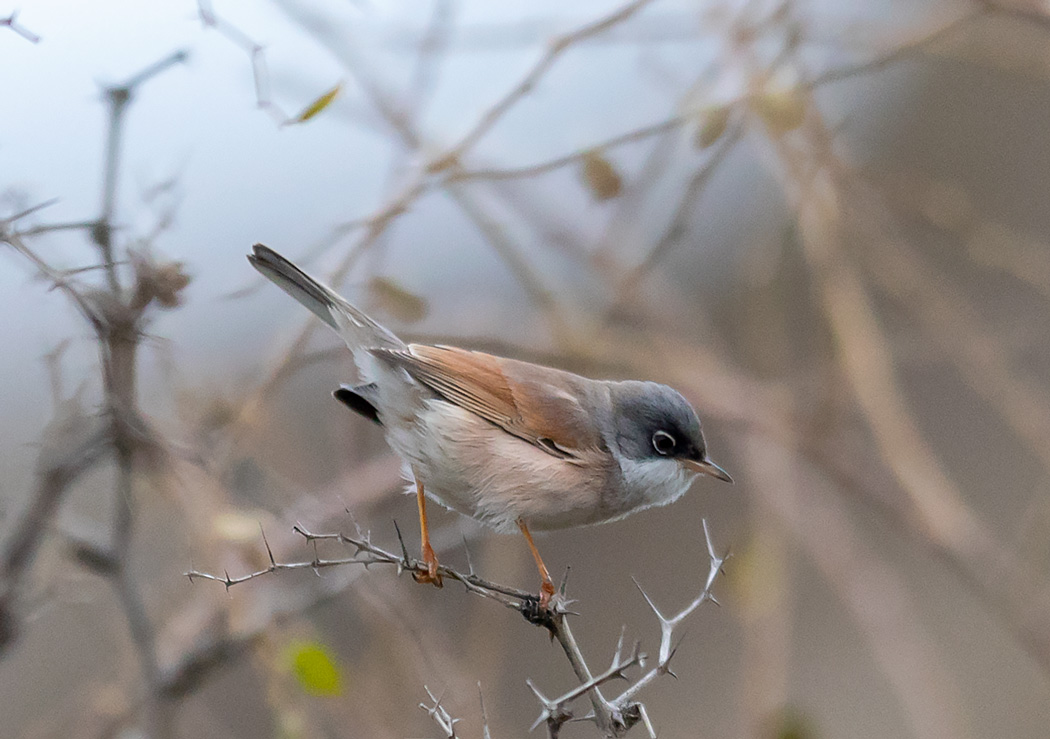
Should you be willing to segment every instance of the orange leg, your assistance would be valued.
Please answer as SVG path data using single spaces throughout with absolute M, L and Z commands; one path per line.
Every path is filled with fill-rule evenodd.
M 442 587 L 442 578 L 437 568 L 439 563 L 430 543 L 429 536 L 424 489 L 422 483 L 416 479 L 417 503 L 419 514 L 421 533 L 421 546 L 422 558 L 428 569 L 427 573 L 415 573 L 414 577 L 417 582 L 424 583 L 432 583 L 438 587 Z
M 520 519 L 517 522 L 520 529 L 525 537 L 540 574 L 541 578 L 541 585 L 540 604 L 541 608 L 547 608 L 551 598 L 555 594 L 555 589 L 548 570 L 543 561 L 524 520 Z

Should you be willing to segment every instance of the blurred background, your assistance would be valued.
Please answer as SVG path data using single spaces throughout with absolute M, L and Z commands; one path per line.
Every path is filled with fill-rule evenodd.
M 182 576 L 190 568 L 235 576 L 268 566 L 260 526 L 278 560 L 309 561 L 316 553 L 290 530 L 370 531 L 374 543 L 396 549 L 395 518 L 415 547 L 414 507 L 379 431 L 329 397 L 354 371 L 336 336 L 250 269 L 243 255 L 259 240 L 301 262 L 407 339 L 458 344 L 601 376 L 655 379 L 678 387 L 701 412 L 712 456 L 735 476 L 733 488 L 701 479 L 681 502 L 604 526 L 537 537 L 549 567 L 568 578 L 576 634 L 593 669 L 607 666 L 621 631 L 655 654 L 660 628 L 631 577 L 669 614 L 701 592 L 708 564 L 701 519 L 730 558 L 709 602 L 692 615 L 669 675 L 641 695 L 660 737 L 1045 737 L 1050 723 L 1050 294 L 1050 12 L 1028 0 L 825 2 L 755 0 L 534 3 L 166 0 L 162 2 L 33 0 L 0 8 L 0 276 L 0 737 L 415 737 L 443 735 L 418 704 L 433 690 L 466 737 L 482 737 L 485 721 L 492 737 L 524 736 L 540 710 L 525 678 L 552 696 L 575 684 L 560 648 L 518 615 L 449 583 L 441 592 L 379 567 L 274 573 L 231 588 Z M 466 569 L 518 588 L 537 586 L 525 543 L 431 508 L 441 562 Z M 568 724 L 563 736 L 596 736 L 593 724 Z

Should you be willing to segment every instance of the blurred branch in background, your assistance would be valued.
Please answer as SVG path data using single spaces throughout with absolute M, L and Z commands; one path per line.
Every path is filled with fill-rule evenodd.
M 752 539 L 729 580 L 742 641 L 740 717 L 721 733 L 780 737 L 791 733 L 769 723 L 799 699 L 805 644 L 804 562 L 838 600 L 912 737 L 978 737 L 967 676 L 956 673 L 911 559 L 894 550 L 901 540 L 918 542 L 974 593 L 1021 651 L 1050 676 L 1050 574 L 1045 562 L 1003 533 L 998 503 L 1025 510 L 1024 540 L 1040 542 L 1050 526 L 1050 393 L 1034 319 L 1010 334 L 972 286 L 992 273 L 1044 312 L 1050 295 L 1045 237 L 1020 238 L 939 176 L 891 178 L 852 149 L 836 94 L 866 95 L 862 81 L 929 60 L 984 70 L 978 40 L 1039 57 L 1011 35 L 1020 29 L 1046 35 L 1048 15 L 1029 3 L 982 0 L 917 5 L 912 18 L 862 22 L 879 42 L 819 29 L 820 13 L 802 2 L 708 3 L 698 13 L 647 0 L 611 5 L 551 36 L 550 21 L 465 24 L 465 4 L 434 0 L 410 29 L 393 22 L 379 51 L 311 5 L 275 0 L 277 9 L 341 65 L 346 83 L 311 93 L 298 116 L 285 113 L 264 46 L 209 0 L 197 0 L 199 20 L 248 56 L 257 104 L 278 126 L 310 122 L 345 103 L 355 123 L 378 135 L 392 152 L 383 190 L 365 216 L 350 212 L 308 255 L 340 249 L 329 283 L 363 275 L 368 294 L 420 316 L 429 304 L 378 273 L 400 223 L 435 195 L 478 234 L 531 306 L 519 320 L 544 326 L 545 344 L 522 347 L 493 324 L 490 339 L 440 338 L 586 372 L 667 380 L 683 390 L 738 453 Z M 368 458 L 364 437 L 352 436 L 350 469 L 325 487 L 297 479 L 311 450 L 286 425 L 279 395 L 293 380 L 332 366 L 342 351 L 311 349 L 312 317 L 264 371 L 237 385 L 234 396 L 176 403 L 190 419 L 187 442 L 166 433 L 139 408 L 138 352 L 155 311 L 179 306 L 188 278 L 181 263 L 158 259 L 150 248 L 162 225 L 137 242 L 119 228 L 116 199 L 124 116 L 141 84 L 186 57 L 179 51 L 103 94 L 110 117 L 99 216 L 49 224 L 34 207 L 0 221 L 0 238 L 73 304 L 100 346 L 101 412 L 90 411 L 81 388 L 70 393 L 51 360 L 55 412 L 37 459 L 36 486 L 0 550 L 0 653 L 8 655 L 27 627 L 33 569 L 47 538 L 55 533 L 77 566 L 106 580 L 127 622 L 141 680 L 127 679 L 108 731 L 139 725 L 151 737 L 178 736 L 178 716 L 230 736 L 226 711 L 207 707 L 217 676 L 239 666 L 238 681 L 285 736 L 330 735 L 405 736 L 403 711 L 419 696 L 394 684 L 435 685 L 429 661 L 449 683 L 422 706 L 439 729 L 456 737 L 457 693 L 476 684 L 463 643 L 486 645 L 494 677 L 522 686 L 505 627 L 487 610 L 472 620 L 442 602 L 405 606 L 411 596 L 373 577 L 327 629 L 359 673 L 351 701 L 309 703 L 285 684 L 283 643 L 311 636 L 327 605 L 361 578 L 340 564 L 385 563 L 412 570 L 415 563 L 358 537 L 323 535 L 359 548 L 354 558 L 292 562 L 293 534 L 273 536 L 262 560 L 255 542 L 260 522 L 310 521 L 311 530 L 338 529 L 345 490 L 373 517 L 399 478 L 390 458 Z M 664 43 L 717 46 L 711 60 L 670 70 L 660 108 L 571 146 L 533 149 L 511 140 L 520 161 L 495 161 L 499 127 L 530 98 L 566 96 L 555 74 L 590 49 L 627 45 L 643 50 Z M 705 600 L 720 561 L 707 540 L 712 572 L 696 600 L 669 619 L 645 596 L 662 625 L 656 664 L 614 699 L 601 690 L 643 656 L 619 647 L 608 671 L 593 673 L 560 612 L 549 627 L 576 677 L 568 688 L 534 690 L 549 735 L 556 736 L 587 695 L 600 732 L 615 737 L 637 724 L 656 732 L 635 694 L 669 670 L 675 626 Z M 711 200 L 748 155 L 771 172 L 785 211 L 783 242 L 751 244 L 753 232 L 734 232 L 739 264 L 737 302 L 702 296 L 692 278 L 715 267 L 706 249 Z M 325 571 L 304 585 L 289 572 L 222 600 L 198 589 L 161 609 L 146 596 L 152 578 L 131 546 L 148 515 L 166 518 L 172 500 L 185 526 L 177 532 L 195 556 L 257 574 L 248 577 L 212 576 L 227 585 L 280 569 Z M 1011 442 L 1036 462 L 1041 478 L 1031 490 L 988 487 L 954 448 L 957 429 L 934 413 L 916 374 L 916 356 L 959 378 L 968 395 L 957 402 L 986 409 L 1000 448 Z M 449 136 L 426 115 L 445 90 L 456 57 L 491 44 L 535 50 L 522 71 Z M 74 489 L 113 466 L 105 498 L 115 508 L 108 537 L 92 537 L 56 519 Z M 86 234 L 99 263 L 67 270 L 54 264 L 34 239 Z M 533 595 L 478 579 L 471 568 L 444 573 L 520 611 Z M 718 688 L 702 680 L 684 704 L 678 726 L 699 726 L 693 698 Z M 384 47 L 411 53 L 402 83 L 379 56 Z M 966 248 L 937 250 L 922 233 L 932 226 Z M 601 211 L 595 226 L 576 218 L 580 193 Z M 658 77 L 671 65 L 640 55 L 636 66 Z M 522 729 L 496 702 L 491 726 Z M 568 287 L 551 265 L 564 263 L 580 272 Z M 435 541 L 450 551 L 462 536 L 449 527 Z M 35 42 L 13 15 L 3 24 Z M 576 289 L 602 296 L 586 305 Z M 266 499 L 272 487 L 289 502 Z
M 135 477 L 144 468 L 160 462 L 162 442 L 138 408 L 137 352 L 152 310 L 177 307 L 189 279 L 178 262 L 157 262 L 147 248 L 128 252 L 133 274 L 123 273 L 114 258 L 113 237 L 124 116 L 138 89 L 158 74 L 187 58 L 181 50 L 162 59 L 121 84 L 103 89 L 109 115 L 106 151 L 102 172 L 102 203 L 98 217 L 81 225 L 96 246 L 105 283 L 102 287 L 80 284 L 53 267 L 26 245 L 15 218 L 2 222 L 0 238 L 28 259 L 43 278 L 64 292 L 93 329 L 99 346 L 99 368 L 103 396 L 101 414 L 88 414 L 76 398 L 54 397 L 56 412 L 37 466 L 38 486 L 0 557 L 0 655 L 12 646 L 20 633 L 26 576 L 46 533 L 54 526 L 56 512 L 72 486 L 105 458 L 116 466 L 116 483 L 111 502 L 116 512 L 109 542 L 95 547 L 78 546 L 78 562 L 110 582 L 124 613 L 146 687 L 146 728 L 154 739 L 172 736 L 171 718 L 162 688 L 156 645 L 156 629 L 145 607 L 140 584 L 132 568 L 131 548 L 135 527 Z
M 5 18 L 0 18 L 0 26 L 6 27 L 28 41 L 35 44 L 40 42 L 40 37 L 22 25 L 17 20 L 18 16 L 18 12 L 12 12 Z

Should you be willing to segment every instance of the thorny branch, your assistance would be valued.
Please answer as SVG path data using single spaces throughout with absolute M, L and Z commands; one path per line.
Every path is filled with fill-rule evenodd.
M 702 523 L 709 561 L 709 569 L 702 590 L 689 604 L 672 616 L 664 616 L 640 586 L 639 590 L 659 621 L 661 634 L 658 658 L 653 666 L 614 699 L 606 699 L 599 688 L 616 679 L 627 680 L 626 670 L 636 666 L 646 667 L 646 657 L 637 641 L 628 657 L 623 655 L 624 638 L 622 633 L 609 668 L 596 675 L 592 673 L 570 629 L 567 617 L 576 614 L 567 608 L 572 602 L 565 597 L 565 581 L 547 609 L 540 608 L 538 595 L 481 578 L 472 569 L 465 573 L 445 565 L 438 565 L 443 578 L 460 582 L 468 592 L 493 600 L 521 613 L 529 622 L 546 628 L 563 650 L 581 684 L 556 698 L 548 698 L 530 681 L 526 681 L 544 709 L 532 728 L 545 723 L 550 737 L 557 737 L 562 725 L 570 721 L 588 720 L 594 722 L 604 737 L 622 737 L 641 721 L 652 738 L 656 736 L 643 704 L 635 698 L 661 675 L 675 675 L 669 666 L 679 645 L 674 642 L 677 627 L 706 601 L 717 602 L 710 591 L 727 557 L 716 553 L 706 519 Z M 238 576 L 191 570 L 184 574 L 192 581 L 200 579 L 221 583 L 226 589 L 277 572 L 292 570 L 313 570 L 354 565 L 368 568 L 376 564 L 393 566 L 398 574 L 426 574 L 428 565 L 411 556 L 395 523 L 400 552 L 396 553 L 373 544 L 369 533 L 360 531 L 353 536 L 342 533 L 312 533 L 299 523 L 292 529 L 316 548 L 318 542 L 331 542 L 354 548 L 352 557 L 326 558 L 317 554 L 312 560 L 281 562 L 276 559 L 263 531 L 262 539 L 270 565 L 259 570 Z M 454 722 L 428 688 L 433 706 L 421 705 L 450 736 L 455 737 Z M 574 711 L 572 705 L 586 695 L 590 700 L 591 712 L 580 717 Z
M 285 563 L 276 560 L 264 533 L 263 540 L 270 563 L 267 567 L 235 578 L 227 573 L 220 575 L 194 570 L 185 573 L 190 580 L 201 579 L 220 582 L 227 588 L 279 571 L 304 569 L 315 570 L 357 564 L 367 568 L 373 565 L 381 564 L 393 566 L 399 575 L 404 572 L 411 574 L 426 574 L 428 565 L 410 556 L 398 528 L 397 532 L 401 553 L 395 553 L 374 545 L 368 532 L 353 537 L 342 533 L 312 533 L 301 524 L 296 524 L 292 529 L 309 543 L 324 542 L 334 542 L 352 547 L 356 550 L 352 557 L 331 559 L 318 556 L 311 560 Z M 483 597 L 495 600 L 528 616 L 537 617 L 539 597 L 535 594 L 491 582 L 479 577 L 472 572 L 464 573 L 444 565 L 439 565 L 438 571 L 445 578 L 461 582 L 467 590 Z

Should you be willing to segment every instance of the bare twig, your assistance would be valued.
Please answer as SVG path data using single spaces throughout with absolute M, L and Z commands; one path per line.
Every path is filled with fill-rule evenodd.
M 39 42 L 41 39 L 40 37 L 23 26 L 17 20 L 18 12 L 12 12 L 8 17 L 0 19 L 0 27 L 6 26 L 20 36 L 34 44 Z
M 567 166 L 578 164 L 586 153 L 580 150 L 535 164 L 516 167 L 465 169 L 451 171 L 446 178 L 449 182 L 474 181 L 496 181 L 529 178 L 548 173 Z M 675 115 L 658 122 L 632 130 L 587 146 L 587 150 L 598 150 L 603 151 L 638 142 L 672 131 L 688 123 L 693 116 L 687 115 Z
M 414 113 L 418 114 L 428 101 L 436 86 L 438 62 L 446 51 L 452 34 L 452 29 L 455 12 L 455 0 L 433 0 L 431 15 L 424 34 L 419 43 L 418 53 L 410 84 L 408 97 Z
M 990 8 L 978 7 L 911 40 L 896 44 L 889 50 L 869 60 L 833 68 L 817 75 L 807 82 L 807 86 L 813 88 L 881 71 L 894 64 L 924 51 L 958 33 L 977 20 L 988 16 Z
M 83 418 L 55 438 L 53 445 L 58 453 L 38 470 L 38 483 L 28 505 L 0 553 L 0 656 L 18 637 L 20 619 L 18 609 L 26 576 L 56 511 L 75 482 L 99 463 L 105 455 L 107 438 L 105 432 L 96 425 Z
M 427 686 L 423 686 L 430 700 L 431 706 L 421 702 L 418 707 L 425 711 L 445 734 L 446 739 L 457 739 L 455 724 L 459 722 L 459 719 L 454 719 L 441 704 L 441 698 L 434 695 Z
M 699 197 L 722 163 L 744 134 L 744 125 L 737 123 L 723 135 L 716 149 L 692 176 L 682 195 L 677 208 L 668 226 L 656 243 L 652 246 L 639 263 L 624 276 L 617 291 L 621 303 L 633 294 L 638 285 L 684 236 L 689 226 L 689 221 L 698 203 Z
M 541 281 L 540 277 L 522 256 L 518 247 L 502 225 L 490 216 L 479 200 L 464 188 L 451 186 L 446 189 L 458 205 L 482 233 L 492 248 L 511 272 L 533 302 L 543 314 L 555 341 L 559 346 L 568 347 L 574 344 L 569 326 L 553 294 Z
M 213 29 L 247 54 L 251 66 L 257 107 L 265 112 L 279 125 L 284 125 L 291 118 L 272 98 L 269 69 L 264 47 L 255 41 L 235 25 L 215 13 L 211 0 L 198 0 L 198 15 L 203 27 Z
M 112 248 L 112 224 L 116 209 L 117 179 L 120 172 L 120 152 L 123 139 L 122 132 L 125 113 L 139 87 L 146 82 L 174 65 L 185 62 L 189 55 L 185 50 L 179 50 L 148 66 L 121 84 L 103 88 L 108 107 L 107 139 L 104 160 L 100 214 L 93 225 L 92 236 L 102 255 L 111 292 L 118 295 L 121 287 L 114 262 Z
M 653 1 L 651 0 L 632 0 L 606 16 L 585 24 L 570 32 L 552 39 L 549 43 L 546 51 L 521 80 L 484 112 L 471 129 L 447 152 L 433 161 L 430 167 L 431 171 L 438 171 L 461 159 L 466 152 L 472 149 L 505 114 L 512 107 L 522 98 L 530 93 L 565 51 L 577 44 L 602 33 L 629 19 Z
M 38 273 L 56 288 L 64 292 L 84 318 L 93 326 L 97 328 L 100 324 L 101 316 L 95 303 L 87 298 L 66 277 L 64 273 L 53 267 L 28 247 L 20 234 L 9 230 L 0 224 L 0 242 L 5 242 L 27 259 L 36 269 Z
M 866 263 L 866 269 L 883 287 L 911 309 L 925 329 L 927 334 L 960 368 L 974 390 L 999 412 L 1006 423 L 1040 460 L 1046 472 L 1050 475 L 1050 395 L 1031 373 L 1012 359 L 1003 342 L 987 324 L 975 307 L 953 291 L 940 272 L 918 253 L 903 242 L 891 238 L 880 240 L 879 248 Z
M 1041 30 L 1050 31 L 1050 16 L 1039 5 L 1013 1 L 1002 2 L 1002 0 L 976 0 L 980 5 L 989 12 L 1005 17 L 1021 21 Z
M 484 698 L 481 688 L 481 684 L 479 681 L 478 686 L 478 691 L 480 710 L 482 721 L 482 733 L 483 739 L 492 739 L 488 719 L 487 712 L 485 707 Z

